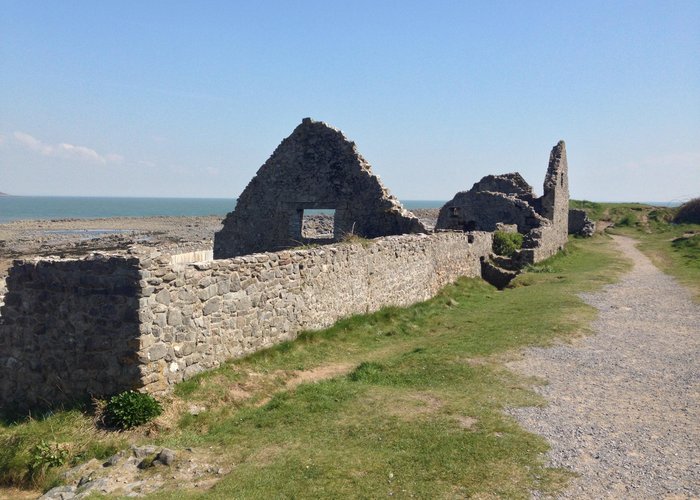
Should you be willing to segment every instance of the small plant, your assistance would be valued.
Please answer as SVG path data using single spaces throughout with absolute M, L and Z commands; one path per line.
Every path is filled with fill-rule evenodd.
M 30 452 L 30 459 L 28 465 L 30 472 L 33 477 L 42 474 L 46 469 L 63 465 L 66 461 L 69 455 L 69 451 L 65 444 L 61 445 L 56 443 L 50 443 L 44 440 L 42 440 L 32 448 Z
M 493 243 L 492 250 L 498 255 L 510 257 L 514 255 L 516 251 L 522 248 L 523 240 L 523 235 L 516 232 L 510 232 L 496 231 L 493 235 Z
M 527 272 L 536 273 L 554 273 L 557 271 L 551 266 L 546 264 L 534 265 L 529 264 L 523 269 Z
M 372 242 L 372 240 L 366 238 L 351 232 L 345 234 L 341 239 L 342 243 L 354 244 L 359 244 L 364 247 L 369 246 Z
M 105 423 L 109 426 L 124 429 L 129 429 L 149 422 L 162 413 L 162 407 L 158 401 L 150 395 L 131 390 L 120 393 L 112 397 L 107 404 L 105 408 Z

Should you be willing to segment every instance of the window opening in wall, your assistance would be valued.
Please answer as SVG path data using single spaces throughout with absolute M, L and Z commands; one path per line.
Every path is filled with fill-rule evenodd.
M 335 209 L 304 209 L 302 215 L 302 229 L 301 234 L 303 238 L 316 239 L 334 239 L 335 215 Z

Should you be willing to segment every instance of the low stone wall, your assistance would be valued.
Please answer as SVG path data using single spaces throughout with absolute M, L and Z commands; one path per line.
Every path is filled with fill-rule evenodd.
M 185 255 L 140 248 L 129 255 L 76 260 L 19 262 L 11 270 L 0 325 L 0 404 L 50 405 L 94 395 L 106 395 L 133 387 L 158 394 L 169 390 L 172 384 L 229 360 L 295 337 L 302 330 L 323 328 L 348 315 L 373 311 L 389 305 L 404 306 L 433 297 L 440 288 L 461 276 L 480 276 L 480 260 L 491 252 L 492 234 L 480 232 L 470 233 L 449 232 L 436 234 L 392 236 L 365 242 L 242 256 L 230 259 L 190 262 L 204 255 L 191 250 Z
M 81 260 L 45 260 L 17 261 L 9 271 L 5 301 L 0 319 L 0 404 L 11 404 L 45 406 L 80 399 L 91 394 L 108 394 L 122 389 L 139 385 L 138 359 L 134 356 L 139 344 L 138 295 L 139 291 L 139 262 L 136 258 L 96 256 Z
M 582 209 L 570 209 L 568 213 L 568 222 L 569 226 L 568 228 L 569 234 L 573 234 L 577 235 L 591 237 L 595 232 L 596 224 L 588 216 L 586 211 Z
M 556 254 L 565 247 L 568 240 L 568 234 L 565 232 L 566 228 L 562 228 L 551 225 L 547 225 L 534 229 L 526 235 L 522 250 L 520 252 L 520 259 L 523 264 L 533 264 L 544 260 Z
M 460 276 L 480 276 L 480 258 L 491 252 L 491 233 L 442 233 L 433 235 L 409 235 L 380 238 L 364 244 L 347 244 L 260 254 L 193 264 L 178 268 L 170 265 L 168 256 L 152 255 L 150 266 L 142 271 L 144 296 L 140 302 L 141 338 L 142 379 L 147 391 L 154 393 L 166 391 L 170 385 L 223 362 L 293 338 L 302 330 L 323 328 L 346 316 L 373 311 L 389 305 L 404 306 L 430 298 L 442 287 Z

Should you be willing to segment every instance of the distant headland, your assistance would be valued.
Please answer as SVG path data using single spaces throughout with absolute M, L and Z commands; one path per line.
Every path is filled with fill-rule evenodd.
M 9 194 L 2 192 L 0 192 L 0 196 L 10 196 Z

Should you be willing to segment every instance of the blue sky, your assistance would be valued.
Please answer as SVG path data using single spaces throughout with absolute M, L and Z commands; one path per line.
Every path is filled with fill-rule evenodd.
M 402 199 L 448 199 L 486 174 L 519 171 L 540 192 L 550 149 L 560 138 L 567 141 L 572 197 L 596 200 L 668 201 L 700 196 L 700 3 L 696 1 L 443 1 L 190 1 L 0 1 L 0 192 L 29 195 L 236 197 L 275 148 L 306 115 L 344 130 L 392 192 Z

